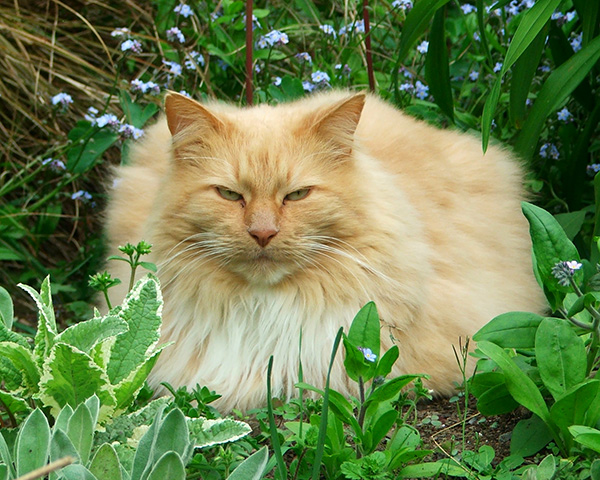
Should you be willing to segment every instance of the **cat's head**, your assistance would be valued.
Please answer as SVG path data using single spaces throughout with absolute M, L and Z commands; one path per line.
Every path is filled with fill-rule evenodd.
M 365 101 L 365 94 L 335 94 L 273 107 L 267 105 L 243 109 L 215 103 L 204 105 L 175 93 L 167 95 L 165 105 L 166 116 L 173 143 L 173 163 L 166 187 L 169 191 L 164 210 L 164 233 L 179 245 L 172 252 L 182 264 L 216 265 L 253 283 L 274 284 L 304 268 L 328 269 L 330 265 L 345 261 L 354 235 L 364 227 L 359 189 L 361 179 L 354 162 L 355 132 Z

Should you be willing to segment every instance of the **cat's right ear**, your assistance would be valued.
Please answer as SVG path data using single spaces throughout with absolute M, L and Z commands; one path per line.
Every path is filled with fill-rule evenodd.
M 189 133 L 197 134 L 207 130 L 218 131 L 222 130 L 225 126 L 224 122 L 217 117 L 208 109 L 200 103 L 181 94 L 173 92 L 168 92 L 165 98 L 165 110 L 168 126 L 172 136 L 179 136 L 185 131 Z

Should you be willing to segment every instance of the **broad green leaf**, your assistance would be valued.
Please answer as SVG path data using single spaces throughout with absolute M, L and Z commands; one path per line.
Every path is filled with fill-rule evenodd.
M 31 392 L 37 392 L 40 380 L 40 373 L 31 351 L 27 348 L 19 344 L 10 342 L 0 342 L 0 356 L 9 361 L 21 372 L 24 383 Z
M 203 448 L 219 444 L 231 442 L 235 441 L 247 435 L 251 432 L 251 428 L 247 423 L 228 418 L 209 420 L 201 418 L 188 418 L 189 436 L 195 448 Z
M 149 357 L 118 384 L 114 386 L 113 390 L 116 400 L 116 405 L 117 411 L 124 410 L 132 403 L 143 386 L 145 381 L 157 360 L 164 347 L 169 346 L 167 345 L 161 347 Z
M 478 342 L 477 348 L 487 356 L 491 358 L 503 371 L 507 388 L 510 393 L 516 401 L 537 415 L 547 424 L 551 422 L 547 406 L 539 390 L 533 381 L 519 368 L 502 348 L 492 343 L 485 341 Z
M 15 450 L 15 459 L 17 476 L 21 476 L 45 465 L 49 456 L 50 442 L 51 437 L 49 424 L 45 416 L 40 409 L 36 408 L 27 418 L 21 426 L 16 439 Z
M 510 446 L 510 451 L 511 455 L 517 455 L 523 457 L 534 455 L 549 443 L 553 438 L 552 434 L 545 423 L 538 417 L 534 415 L 530 418 L 519 421 L 513 430 Z
M 593 206 L 580 210 L 572 212 L 556 214 L 554 217 L 558 221 L 568 238 L 571 240 L 579 233 L 587 215 L 585 214 L 594 212 Z
M 398 56 L 396 62 L 397 67 L 401 65 L 419 37 L 423 34 L 429 25 L 431 19 L 439 8 L 445 5 L 450 0 L 421 0 L 414 3 L 413 7 L 407 15 L 403 26 Z
M 88 408 L 92 417 L 92 421 L 95 429 L 98 419 L 100 407 L 100 400 L 98 396 L 94 394 L 85 401 L 85 404 Z
M 60 475 L 58 480 L 101 480 L 103 479 L 98 479 L 86 468 L 82 465 L 78 464 L 72 464 L 67 466 L 60 470 Z
M 74 411 L 69 421 L 66 433 L 78 452 L 82 464 L 87 464 L 91 450 L 93 441 L 95 426 L 91 412 L 85 403 L 80 403 Z
M 544 286 L 552 291 L 561 292 L 568 291 L 567 287 L 560 286 L 552 273 L 552 268 L 559 262 L 564 261 L 579 260 L 579 254 L 576 248 L 566 235 L 554 217 L 548 212 L 543 209 L 523 201 L 522 206 L 523 212 L 530 224 L 530 233 L 532 241 L 536 267 L 540 277 L 544 281 Z M 559 307 L 557 300 L 550 296 L 551 306 L 554 310 Z
M 506 414 L 513 411 L 519 407 L 519 403 L 515 401 L 504 383 L 495 386 L 487 390 L 477 398 L 477 408 L 480 413 L 485 416 Z
M 134 102 L 128 92 L 124 90 L 119 91 L 120 104 L 125 115 L 128 123 L 138 128 L 142 128 L 146 123 L 159 109 L 158 105 L 154 103 L 149 103 L 143 106 L 141 104 Z
M 576 334 L 568 321 L 556 318 L 545 318 L 541 323 L 537 331 L 535 345 L 537 363 L 542 380 L 556 401 L 563 396 L 567 390 L 582 382 L 586 378 L 587 359 L 585 347 L 580 337 Z
M 4 323 L 0 322 L 0 342 L 11 342 L 16 343 L 30 350 L 31 350 L 30 344 L 26 339 L 26 337 L 9 329 Z
M 20 414 L 29 413 L 31 412 L 31 408 L 28 402 L 20 396 L 9 393 L 8 392 L 0 391 L 0 401 L 13 415 Z
M 361 350 L 358 349 L 358 346 L 349 341 L 345 334 L 343 340 L 345 349 L 344 364 L 347 375 L 356 382 L 358 382 L 360 377 L 365 380 L 371 379 L 375 371 L 371 364 L 367 364 L 364 355 Z M 372 370 L 372 374 L 368 373 Z
M 163 480 L 167 479 L 172 480 L 185 480 L 186 476 L 185 467 L 180 457 L 177 453 L 171 451 L 164 454 L 153 467 L 146 480 Z
M 7 290 L 0 286 L 0 320 L 6 327 L 9 331 L 12 327 L 13 319 L 14 315 L 13 304 L 11 297 Z
M 70 456 L 80 462 L 80 455 L 70 438 L 63 429 L 54 429 L 51 440 L 50 447 L 50 462 L 58 460 L 66 456 Z M 55 474 L 53 478 L 57 478 Z
M 227 478 L 227 480 L 262 480 L 269 457 L 268 456 L 268 449 L 266 445 L 259 450 L 247 458 L 240 464 L 235 469 Z
M 11 480 L 10 471 L 8 466 L 0 463 L 0 480 Z
M 500 315 L 494 318 L 477 332 L 473 337 L 473 340 L 478 341 L 485 340 L 496 344 L 504 348 L 527 349 L 533 349 L 535 344 L 535 335 L 538 327 L 544 317 L 530 312 L 509 312 Z
M 573 436 L 575 441 L 599 453 L 600 453 L 600 430 L 593 428 L 585 426 L 570 426 L 569 430 Z
M 377 387 L 364 403 L 364 406 L 367 407 L 374 403 L 379 403 L 390 399 L 399 394 L 404 387 L 416 379 L 422 377 L 422 375 L 403 375 L 392 379 Z
M 99 129 L 93 126 L 87 121 L 79 121 L 74 128 L 70 130 L 68 137 L 73 143 L 73 147 L 67 151 L 67 160 L 66 167 L 69 172 L 74 173 L 81 173 L 85 172 L 94 166 L 96 160 L 110 147 L 118 140 L 119 134 L 114 132 L 108 128 Z
M 567 317 L 572 317 L 576 315 L 585 310 L 585 308 L 599 301 L 600 301 L 600 292 L 590 292 L 578 297 L 569 308 L 567 312 Z
M 60 411 L 55 418 L 55 423 L 52 430 L 62 429 L 66 434 L 68 427 L 69 421 L 74 411 L 70 405 L 66 404 Z
M 395 478 L 400 479 L 431 478 L 444 478 L 439 475 L 455 476 L 458 477 L 464 477 L 469 472 L 455 463 L 450 461 L 440 460 L 441 461 L 419 463 L 412 465 L 407 465 L 403 467 Z
M 131 473 L 131 480 L 141 480 L 143 473 L 151 470 L 152 460 L 152 452 L 157 439 L 158 431 L 162 421 L 162 415 L 164 410 L 164 406 L 160 406 L 157 411 L 153 421 L 149 428 L 139 441 L 133 462 Z
M 100 417 L 104 417 L 115 407 L 115 400 L 108 379 L 102 369 L 95 364 L 89 355 L 69 345 L 61 344 L 55 344 L 44 363 L 40 386 L 39 398 L 44 404 L 52 407 L 57 410 L 68 404 L 75 408 L 91 396 L 96 394 L 107 411 Z
M 445 27 L 446 15 L 445 8 L 439 8 L 434 16 L 428 39 L 429 45 L 425 62 L 425 71 L 427 82 L 430 88 L 430 92 L 436 103 L 447 117 L 454 122 L 454 109 L 449 70 L 448 55 L 448 48 L 446 42 Z
M 179 457 L 184 457 L 188 449 L 190 442 L 190 435 L 185 416 L 179 408 L 175 408 L 168 413 L 164 418 L 160 426 L 152 454 L 155 462 L 164 454 L 171 451 L 177 453 Z
M 372 452 L 379 444 L 391 429 L 394 425 L 398 416 L 398 412 L 395 410 L 388 410 L 378 418 L 369 430 L 369 432 L 371 439 L 371 443 L 367 448 L 367 453 Z
M 105 443 L 97 450 L 89 467 L 90 472 L 98 479 L 122 480 L 122 476 L 120 462 L 116 452 L 112 445 Z
M 108 338 L 112 337 L 127 331 L 128 329 L 127 323 L 119 317 L 111 316 L 94 318 L 72 325 L 56 336 L 55 341 L 68 344 L 84 352 L 88 352 L 98 343 L 103 341 Z
M 368 348 L 379 358 L 380 348 L 380 322 L 378 313 L 374 302 L 369 302 L 357 313 L 351 324 L 347 337 L 350 342 L 357 347 Z
M 118 384 L 141 365 L 146 360 L 159 339 L 161 322 L 162 300 L 158 279 L 150 274 L 139 281 L 125 298 L 123 306 L 119 312 L 119 316 L 127 323 L 129 330 L 119 335 L 112 348 L 107 370 L 108 376 L 112 384 Z
M 383 354 L 380 360 L 377 365 L 375 373 L 375 377 L 380 376 L 386 378 L 390 373 L 394 363 L 395 363 L 399 356 L 399 349 L 397 345 L 393 345 L 390 349 Z
M 549 115 L 560 107 L 565 100 L 589 73 L 600 57 L 600 36 L 598 36 L 550 74 L 539 93 L 537 99 L 534 103 L 515 145 L 517 151 L 527 160 L 532 157 L 542 130 Z
M 551 407 L 550 412 L 551 417 L 558 427 L 567 432 L 568 427 L 572 425 L 595 426 L 600 418 L 600 380 L 589 380 L 563 396 Z

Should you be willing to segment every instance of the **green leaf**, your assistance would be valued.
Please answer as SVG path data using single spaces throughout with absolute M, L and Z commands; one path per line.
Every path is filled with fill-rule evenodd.
M 460 477 L 464 477 L 468 472 L 455 463 L 444 460 L 433 462 L 427 462 L 404 466 L 395 478 L 400 479 L 429 478 L 443 478 L 444 475 Z
M 345 334 L 343 337 L 343 342 L 345 349 L 344 365 L 347 375 L 356 382 L 358 382 L 360 376 L 365 380 L 372 378 L 372 374 L 369 375 L 372 365 L 368 364 L 367 363 L 363 354 L 358 348 L 358 346 L 349 341 Z M 375 371 L 373 368 L 373 375 Z
M 21 396 L 6 392 L 0 390 L 0 402 L 14 415 L 29 413 L 31 412 L 31 408 L 28 402 L 24 399 Z
M 161 352 L 168 344 L 158 349 L 140 365 L 135 370 L 131 371 L 129 375 L 116 385 L 115 385 L 113 389 L 116 400 L 116 407 L 118 411 L 123 410 L 130 406 L 143 386 L 145 381 L 156 362 Z
M 26 285 L 20 284 L 18 286 L 27 292 L 34 300 L 38 309 L 38 326 L 36 335 L 34 341 L 34 353 L 40 368 L 44 360 L 48 355 L 53 344 L 57 331 L 51 294 L 50 279 L 48 275 L 43 282 L 39 293 L 32 288 Z
M 575 441 L 579 443 L 588 448 L 600 453 L 600 430 L 593 428 L 585 426 L 570 426 L 569 430 L 573 436 Z
M 372 394 L 368 397 L 364 403 L 365 408 L 374 403 L 380 403 L 396 396 L 408 384 L 418 378 L 422 378 L 422 375 L 402 375 L 386 382 L 375 389 Z
M 533 349 L 535 344 L 535 335 L 538 327 L 544 317 L 530 312 L 509 312 L 500 315 L 494 318 L 477 332 L 472 339 L 478 342 L 482 340 L 491 342 L 503 348 L 528 349 Z
M 190 445 L 190 438 L 188 426 L 184 415 L 179 408 L 175 408 L 167 414 L 161 423 L 153 450 L 153 460 L 156 461 L 165 454 L 169 452 L 173 452 L 177 453 L 179 457 L 184 457 Z
M 68 424 L 70 419 L 73 414 L 74 410 L 71 406 L 67 404 L 63 407 L 55 418 L 55 423 L 53 427 L 54 430 L 60 429 L 66 433 L 68 428 Z
M 533 252 L 535 257 L 537 270 L 546 287 L 551 291 L 560 292 L 567 292 L 568 288 L 559 285 L 557 280 L 552 273 L 552 268 L 559 262 L 564 261 L 579 260 L 579 254 L 576 248 L 566 235 L 554 217 L 548 212 L 543 209 L 523 201 L 522 206 L 523 212 L 530 224 L 530 233 L 533 245 Z M 549 297 L 553 310 L 560 306 L 557 299 Z
M 147 479 L 148 480 L 163 480 L 167 479 L 172 480 L 185 480 L 186 476 L 185 467 L 179 455 L 173 451 L 169 451 L 162 456 L 153 467 Z
M 158 342 L 160 335 L 162 300 L 158 279 L 149 274 L 138 282 L 125 298 L 123 306 L 119 311 L 119 315 L 127 324 L 130 330 L 118 336 L 112 348 L 107 369 L 108 376 L 112 384 L 118 384 L 146 361 L 152 349 Z
M 445 27 L 446 13 L 445 8 L 439 8 L 435 14 L 431 28 L 429 32 L 429 45 L 425 62 L 425 71 L 427 82 L 430 88 L 430 92 L 436 103 L 444 114 L 452 121 L 454 121 L 454 109 L 449 70 L 448 55 L 448 48 L 446 42 Z
M 519 130 L 522 126 L 526 114 L 526 103 L 531 84 L 538 67 L 540 59 L 544 49 L 547 35 L 547 29 L 542 29 L 514 64 L 512 71 L 512 75 L 510 87 L 510 95 L 509 110 L 511 121 Z
M 86 121 L 80 121 L 68 134 L 69 140 L 73 141 L 73 145 L 67 152 L 67 160 L 66 167 L 69 172 L 77 174 L 85 172 L 94 166 L 96 160 L 110 147 L 118 140 L 119 135 L 108 128 L 98 129 Z
M 513 430 L 511 438 L 510 449 L 511 455 L 516 455 L 523 457 L 534 455 L 547 445 L 552 440 L 553 436 L 545 423 L 538 417 L 534 415 L 530 418 L 519 421 Z
M 10 475 L 10 479 L 16 478 L 16 472 L 11 453 L 11 451 L 8 446 L 3 434 L 0 433 L 0 458 L 2 462 L 8 466 L 9 471 Z
M 505 74 L 529 47 L 533 43 L 540 32 L 546 25 L 550 19 L 552 14 L 556 9 L 562 0 L 548 0 L 543 2 L 537 2 L 532 8 L 525 11 L 510 44 L 505 57 L 501 71 L 499 73 L 493 88 L 485 103 L 482 118 L 482 140 L 484 147 L 484 151 L 486 150 L 491 129 L 491 125 L 500 96 L 500 92 L 502 79 Z
M 14 314 L 13 303 L 10 295 L 7 290 L 0 286 L 0 320 L 6 327 L 9 331 L 12 327 Z
M 78 452 L 68 435 L 61 429 L 57 429 L 55 428 L 51 438 L 50 451 L 50 461 L 52 462 L 60 459 L 66 456 L 70 456 L 79 461 L 80 457 Z
M 95 394 L 99 397 L 104 410 L 100 417 L 104 419 L 114 408 L 115 400 L 105 373 L 87 354 L 69 345 L 57 343 L 44 363 L 40 386 L 39 398 L 44 404 L 52 407 L 57 410 L 68 404 L 75 408 L 88 398 Z
M 22 345 L 10 342 L 0 342 L 0 356 L 11 362 L 14 367 L 21 372 L 23 381 L 31 393 L 37 392 L 40 379 L 40 373 L 31 351 Z
M 137 128 L 142 128 L 146 123 L 160 108 L 154 103 L 149 103 L 143 106 L 138 103 L 134 102 L 128 92 L 124 90 L 120 90 L 119 93 L 121 107 L 126 117 L 127 122 Z
M 235 469 L 227 478 L 227 480 L 259 480 L 263 478 L 268 460 L 268 449 L 266 445 L 259 450 L 247 458 L 240 464 Z
M 477 398 L 477 408 L 480 413 L 485 416 L 506 414 L 513 411 L 519 407 L 519 403 L 515 401 L 504 383 L 502 383 L 487 390 Z
M 395 363 L 399 356 L 399 350 L 397 345 L 393 345 L 381 358 L 377 365 L 374 377 L 380 376 L 386 378 L 390 373 L 394 363 Z
M 378 357 L 380 352 L 380 322 L 378 313 L 374 302 L 369 302 L 359 311 L 353 320 L 348 333 L 348 340 L 357 347 L 368 348 Z
M 579 233 L 585 221 L 586 213 L 594 213 L 594 207 L 590 205 L 590 207 L 577 211 L 566 213 L 561 213 L 554 215 L 555 219 L 558 221 L 568 238 L 571 240 Z
M 394 410 L 389 410 L 379 416 L 375 422 L 368 430 L 371 439 L 369 447 L 365 445 L 366 449 L 366 453 L 370 453 L 379 446 L 379 444 L 391 429 L 394 425 L 398 416 L 398 412 Z
M 535 345 L 537 363 L 542 380 L 556 401 L 568 390 L 581 382 L 586 378 L 587 359 L 585 346 L 568 321 L 556 318 L 545 318 L 541 323 L 537 331 Z
M 533 381 L 519 368 L 502 348 L 492 343 L 485 341 L 480 341 L 477 346 L 478 349 L 493 360 L 504 371 L 506 385 L 509 392 L 516 401 L 537 415 L 548 424 L 551 422 L 547 406 L 539 390 Z
M 50 442 L 51 437 L 49 424 L 45 416 L 40 409 L 36 408 L 27 418 L 21 426 L 16 439 L 15 450 L 15 459 L 17 476 L 21 476 L 45 465 L 49 456 Z
M 161 424 L 162 414 L 164 410 L 164 405 L 160 405 L 152 423 L 146 432 L 139 441 L 133 462 L 131 473 L 131 480 L 140 480 L 145 472 L 150 470 L 152 463 L 152 452 L 157 439 L 158 431 Z
M 127 331 L 128 327 L 127 323 L 121 318 L 114 316 L 92 318 L 84 322 L 80 322 L 69 327 L 55 337 L 55 341 L 68 344 L 84 352 L 88 352 L 98 343 Z
M 439 8 L 445 5 L 450 0 L 421 0 L 414 3 L 413 7 L 407 15 L 403 25 L 398 56 L 395 64 L 399 66 L 403 63 L 409 52 L 413 47 L 415 43 L 427 28 L 431 19 Z
M 90 410 L 85 403 L 80 403 L 69 420 L 66 433 L 78 452 L 82 464 L 87 464 L 91 450 L 93 441 L 95 426 Z
M 121 468 L 118 456 L 112 445 L 105 443 L 97 450 L 89 467 L 91 473 L 100 480 L 105 479 L 118 480 L 122 480 Z
M 515 145 L 517 151 L 526 159 L 532 158 L 541 132 L 549 115 L 559 108 L 566 99 L 588 74 L 600 58 L 600 36 L 598 36 L 550 74 L 539 93 L 537 99 L 533 105 Z
M 251 432 L 251 428 L 247 423 L 229 418 L 224 418 L 209 420 L 202 418 L 188 418 L 189 436 L 195 448 L 203 448 L 211 446 L 235 441 L 246 436 Z
M 589 380 L 563 396 L 551 407 L 550 412 L 551 417 L 558 427 L 562 429 L 564 433 L 568 432 L 568 427 L 572 425 L 595 426 L 600 418 L 600 380 Z
M 103 479 L 98 479 L 86 468 L 82 465 L 78 464 L 72 464 L 67 466 L 60 470 L 60 476 L 58 480 L 101 480 Z

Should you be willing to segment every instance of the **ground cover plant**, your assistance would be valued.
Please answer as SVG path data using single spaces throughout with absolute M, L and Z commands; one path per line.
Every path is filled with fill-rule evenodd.
M 86 3 L 33 0 L 0 4 L 1 99 L 0 250 L 0 360 L 1 379 L 0 478 L 14 478 L 68 456 L 75 463 L 47 474 L 52 478 L 247 478 L 336 478 L 369 479 L 438 477 L 495 478 L 600 478 L 600 385 L 595 377 L 598 366 L 600 306 L 598 274 L 600 223 L 598 162 L 600 110 L 600 3 L 582 0 L 460 0 L 383 0 L 363 2 L 255 2 L 252 17 L 252 95 L 248 97 L 245 2 L 157 0 L 148 3 L 126 0 Z M 532 171 L 527 182 L 537 206 L 524 203 L 523 210 L 530 223 L 537 276 L 553 310 L 549 317 L 516 311 L 494 319 L 476 335 L 478 360 L 457 347 L 457 364 L 478 361 L 478 374 L 464 384 L 455 404 L 465 416 L 471 393 L 482 416 L 527 411 L 512 433 L 510 454 L 498 459 L 490 445 L 469 446 L 459 426 L 454 447 L 441 454 L 426 446 L 413 412 L 425 407 L 416 400 L 428 396 L 417 375 L 387 379 L 397 351 L 381 352 L 375 336 L 376 306 L 370 304 L 358 313 L 352 330 L 340 333 L 331 353 L 344 349 L 348 376 L 360 384 L 361 398 L 346 399 L 327 388 L 310 399 L 300 395 L 315 388 L 300 382 L 298 399 L 225 420 L 210 404 L 219 396 L 200 385 L 193 391 L 173 389 L 173 400 L 153 400 L 144 380 L 162 346 L 156 346 L 160 324 L 160 286 L 151 274 L 135 286 L 125 303 L 103 317 L 90 307 L 95 290 L 106 291 L 116 280 L 101 273 L 104 259 L 99 218 L 110 165 L 127 162 L 128 148 L 160 109 L 161 96 L 167 89 L 239 102 L 284 102 L 324 88 L 371 88 L 409 113 L 443 127 L 481 132 L 483 148 L 496 139 L 513 146 Z M 153 269 L 142 260 L 150 245 L 124 246 L 124 259 L 135 268 Z M 140 296 L 155 305 L 142 319 Z M 149 332 L 131 328 L 142 321 L 153 325 Z M 130 362 L 115 361 L 128 350 Z M 140 349 L 126 349 L 139 339 Z

